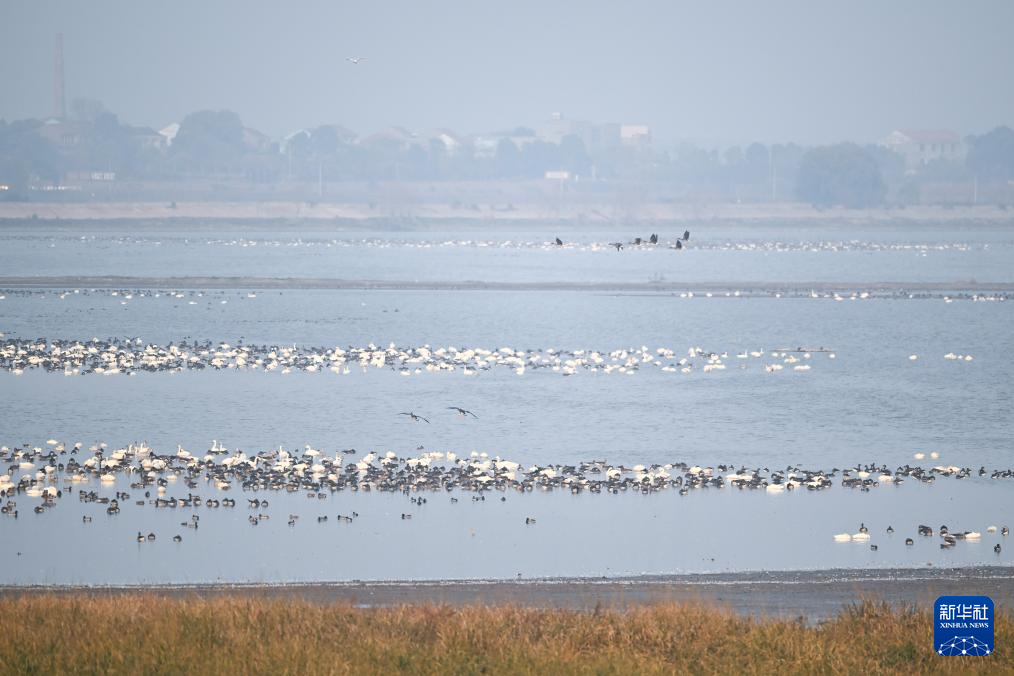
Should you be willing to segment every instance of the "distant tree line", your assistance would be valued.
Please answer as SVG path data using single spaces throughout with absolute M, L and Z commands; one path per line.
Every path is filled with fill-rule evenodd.
M 968 154 L 963 162 L 936 162 L 908 174 L 902 157 L 883 147 L 843 144 L 808 148 L 793 144 L 735 146 L 721 151 L 685 144 L 662 150 L 643 144 L 589 148 L 578 135 L 563 136 L 557 144 L 538 137 L 532 129 L 519 128 L 493 136 L 496 146 L 480 146 L 477 137 L 439 136 L 418 139 L 403 130 L 360 138 L 334 124 L 294 133 L 280 143 L 244 126 L 239 115 L 230 111 L 198 111 L 185 116 L 170 144 L 154 130 L 127 125 L 96 101 L 76 101 L 70 119 L 0 121 L 0 184 L 8 187 L 1 195 L 7 199 L 24 198 L 30 185 L 41 183 L 55 184 L 79 173 L 98 172 L 114 173 L 117 180 L 158 181 L 244 180 L 255 183 L 362 181 L 464 181 L 540 179 L 549 171 L 565 171 L 575 180 L 621 181 L 666 184 L 678 199 L 724 201 L 778 201 L 798 199 L 819 206 L 871 207 L 890 201 L 916 201 L 920 186 L 929 182 L 974 180 L 1004 182 L 1014 179 L 1014 131 L 1004 126 L 968 139 Z

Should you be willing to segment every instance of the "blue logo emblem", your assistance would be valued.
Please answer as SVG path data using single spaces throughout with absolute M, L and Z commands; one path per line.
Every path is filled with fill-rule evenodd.
M 934 649 L 940 656 L 988 656 L 994 649 L 994 603 L 988 596 L 942 596 L 937 599 L 934 606 L 935 625 L 934 640 Z

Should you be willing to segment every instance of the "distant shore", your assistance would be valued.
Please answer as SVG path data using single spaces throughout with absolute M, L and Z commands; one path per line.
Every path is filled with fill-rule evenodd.
M 545 608 L 589 609 L 597 606 L 624 607 L 655 603 L 707 603 L 749 616 L 806 617 L 813 621 L 833 617 L 845 605 L 865 600 L 883 601 L 893 606 L 930 607 L 934 599 L 943 595 L 989 595 L 998 607 L 1014 608 L 1014 567 L 990 566 L 971 568 L 933 569 L 834 570 L 796 573 L 788 572 L 613 578 L 572 578 L 498 581 L 401 581 L 269 584 L 222 584 L 115 586 L 0 586 L 0 599 L 36 594 L 118 596 L 147 592 L 178 598 L 248 597 L 262 599 L 291 599 L 317 603 L 343 603 L 381 607 L 407 604 L 490 605 L 511 605 Z
M 631 209 L 619 210 L 612 206 L 581 203 L 552 207 L 542 204 L 492 205 L 452 205 L 436 203 L 385 205 L 358 203 L 255 201 L 229 202 L 97 202 L 0 202 L 0 223 L 55 222 L 63 224 L 104 222 L 213 224 L 239 221 L 260 224 L 306 224 L 320 226 L 427 227 L 453 225 L 493 226 L 584 225 L 611 225 L 635 223 L 709 223 L 742 224 L 765 223 L 791 224 L 934 223 L 956 225 L 964 223 L 1014 226 L 1014 212 L 994 205 L 945 207 L 921 206 L 855 210 L 842 208 L 820 209 L 801 203 L 744 204 L 645 203 Z
M 936 282 L 789 281 L 639 282 L 605 282 L 549 281 L 523 282 L 466 280 L 438 280 L 434 281 L 280 277 L 222 276 L 151 277 L 129 276 L 20 276 L 0 277 L 0 289 L 175 289 L 226 290 L 376 290 L 399 291 L 576 291 L 606 293 L 639 293 L 665 295 L 682 292 L 713 293 L 808 295 L 812 292 L 835 293 L 850 293 L 860 290 L 867 292 L 929 294 L 972 292 L 1008 293 L 1014 290 L 1014 282 L 980 282 L 973 280 L 959 280 Z

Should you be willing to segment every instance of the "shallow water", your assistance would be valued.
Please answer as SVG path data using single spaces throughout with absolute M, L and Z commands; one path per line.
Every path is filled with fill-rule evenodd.
M 252 453 L 269 447 L 376 450 L 483 451 L 526 463 L 571 463 L 598 458 L 624 464 L 673 462 L 829 469 L 871 462 L 902 466 L 917 452 L 940 452 L 940 463 L 992 469 L 1012 467 L 1014 367 L 1009 356 L 1014 320 L 1010 301 L 877 298 L 862 300 L 595 293 L 576 291 L 371 291 L 251 290 L 185 291 L 181 299 L 157 289 L 123 292 L 58 290 L 5 292 L 0 304 L 0 330 L 9 336 L 89 340 L 116 335 L 160 343 L 183 339 L 307 346 L 388 345 L 542 349 L 701 348 L 729 355 L 725 372 L 666 373 L 652 367 L 629 375 L 581 372 L 567 378 L 551 371 L 423 373 L 406 377 L 388 369 L 344 374 L 217 371 L 72 376 L 29 370 L 21 376 L 0 372 L 0 444 L 107 441 L 114 448 L 144 439 L 163 452 L 207 449 L 213 438 Z M 620 495 L 490 494 L 483 503 L 436 493 L 420 508 L 401 495 L 339 493 L 319 502 L 297 494 L 271 494 L 270 519 L 253 528 L 241 490 L 235 510 L 200 510 L 201 529 L 179 529 L 192 511 L 128 506 L 116 517 L 67 496 L 42 515 L 31 514 L 32 499 L 19 495 L 20 518 L 0 517 L 2 583 L 289 582 L 293 581 L 608 576 L 735 571 L 969 565 L 1007 561 L 1014 545 L 997 557 L 985 527 L 1014 523 L 1013 481 L 974 478 L 855 491 L 842 488 L 777 495 L 731 489 Z M 694 234 L 701 250 L 598 252 L 589 244 L 561 251 L 539 247 L 409 246 L 409 241 L 475 240 L 476 232 L 355 236 L 393 244 L 239 246 L 220 243 L 238 233 L 200 233 L 196 243 L 173 240 L 158 244 L 112 228 L 84 241 L 58 229 L 4 239 L 0 257 L 6 275 L 232 275 L 453 280 L 645 280 L 655 274 L 683 280 L 894 281 L 1014 281 L 1011 230 L 839 231 L 823 227 L 816 233 L 780 232 L 790 251 L 746 250 L 720 244 L 741 231 Z M 937 538 L 902 544 L 920 523 L 983 531 L 983 540 L 940 551 Z M 832 348 L 837 359 L 813 352 L 810 371 L 766 373 L 772 350 L 802 346 Z M 879 548 L 831 541 L 833 532 L 854 532 L 861 521 L 869 525 Z M 838 249 L 800 246 L 798 242 L 858 241 Z M 333 516 L 355 510 L 363 516 L 351 524 L 336 524 Z M 464 406 L 480 416 L 463 420 L 445 407 Z M 299 235 L 261 232 L 256 237 L 293 242 Z M 413 423 L 398 412 L 427 414 L 432 424 Z M 156 543 L 135 543 L 137 530 L 158 534 Z M 764 350 L 763 359 L 736 359 L 743 350 Z M 510 241 L 539 242 L 531 233 L 514 233 Z M 943 359 L 950 352 L 975 356 L 970 362 Z M 286 525 L 290 512 L 301 516 L 294 528 Z
M 551 233 L 513 229 L 485 231 L 479 226 L 463 230 L 384 233 L 318 229 L 309 231 L 223 226 L 135 227 L 129 232 L 111 225 L 97 233 L 84 234 L 72 227 L 6 225 L 0 233 L 0 245 L 5 251 L 4 276 L 39 275 L 262 276 L 269 271 L 273 276 L 408 281 L 642 282 L 655 281 L 715 281 L 950 282 L 954 281 L 1007 282 L 1014 264 L 1014 235 L 1009 228 L 888 225 L 877 227 L 734 227 L 711 224 L 691 225 L 692 236 L 683 252 L 667 248 L 681 233 L 661 233 L 659 247 L 628 246 L 620 253 L 609 247 L 610 242 L 629 243 L 637 233 L 627 234 L 600 225 Z M 563 248 L 550 244 L 558 234 L 568 241 Z

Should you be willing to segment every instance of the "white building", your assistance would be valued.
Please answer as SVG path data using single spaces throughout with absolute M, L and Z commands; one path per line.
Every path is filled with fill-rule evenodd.
M 881 145 L 899 154 L 905 159 L 906 171 L 912 174 L 931 162 L 939 160 L 952 161 L 963 161 L 966 154 L 965 144 L 957 133 L 949 130 L 924 130 L 906 129 L 904 130 L 895 130 L 882 141 Z

